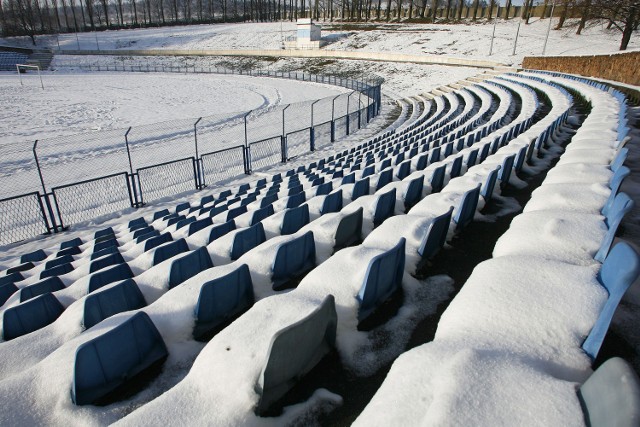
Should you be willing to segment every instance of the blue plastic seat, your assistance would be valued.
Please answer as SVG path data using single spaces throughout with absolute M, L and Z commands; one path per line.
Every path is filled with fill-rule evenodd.
M 168 219 L 166 226 L 168 227 L 178 223 L 181 221 L 185 220 L 186 217 L 183 215 L 177 215 Z
M 291 283 L 298 280 L 316 266 L 316 253 L 314 237 L 312 230 L 308 232 L 294 239 L 282 244 L 277 248 L 273 266 L 273 276 L 272 274 L 273 290 L 278 291 L 289 287 Z
M 375 166 L 367 166 L 363 171 L 361 177 L 361 179 L 363 179 L 375 173 Z
M 612 161 L 610 166 L 611 170 L 615 172 L 621 167 L 622 167 L 628 156 L 629 150 L 628 148 L 624 147 L 622 148 L 621 148 L 616 156 Z
M 609 227 L 612 222 L 619 216 L 623 216 L 627 214 L 633 207 L 634 203 L 626 193 L 622 192 L 616 195 L 613 202 L 610 207 L 607 211 L 605 215 L 605 224 Z
M 373 222 L 374 228 L 381 224 L 388 218 L 395 214 L 396 190 L 394 187 L 393 189 L 389 191 L 378 196 L 377 202 L 373 216 Z
M 640 425 L 640 380 L 632 366 L 620 358 L 616 357 L 608 360 L 597 369 L 577 391 L 578 396 L 584 415 L 586 425 L 592 427 L 607 427 L 611 426 L 624 427 L 634 427 Z
M 257 196 L 254 194 L 252 194 L 247 196 L 241 201 L 240 206 L 246 206 L 256 201 L 257 200 Z
M 279 199 L 277 194 L 269 194 L 262 198 L 260 205 L 260 208 L 264 208 L 270 205 Z
M 227 198 L 227 197 L 231 196 L 232 192 L 231 190 L 225 190 L 221 192 L 220 192 L 218 196 L 218 200 L 222 200 Z
M 356 297 L 360 305 L 358 313 L 358 319 L 360 323 L 367 318 L 383 303 L 395 292 L 401 287 L 404 270 L 405 260 L 405 238 L 401 238 L 398 244 L 389 250 L 381 254 L 374 257 L 369 263 L 363 284 Z
M 477 149 L 473 149 L 469 154 L 466 164 L 467 168 L 470 168 L 475 165 L 478 157 L 478 154 L 479 150 Z
M 393 177 L 393 170 L 389 168 L 380 173 L 378 177 L 378 179 L 376 187 L 376 191 L 379 190 L 392 181 Z
M 14 267 L 8 268 L 6 271 L 6 275 L 10 275 L 14 273 L 17 273 L 30 270 L 36 266 L 31 262 L 26 262 Z
M 128 279 L 134 276 L 132 271 L 128 264 L 123 263 L 98 272 L 90 276 L 88 288 L 88 294 L 102 287 L 115 282 Z
M 433 171 L 430 183 L 431 185 L 431 193 L 437 193 L 441 191 L 444 185 L 444 180 L 446 169 L 446 165 L 442 165 L 433 170 Z
M 72 263 L 66 263 L 68 264 L 63 264 L 52 268 L 43 270 L 40 274 L 40 279 L 44 279 L 50 277 L 56 276 L 60 276 L 71 272 L 75 269 Z
M 306 195 L 304 192 L 300 192 L 295 194 L 288 197 L 286 207 L 288 209 L 296 208 L 302 204 L 306 201 Z
M 226 218 L 226 222 L 230 221 L 239 216 L 247 212 L 247 208 L 246 205 L 242 206 L 229 210 Z
M 190 236 L 203 229 L 208 227 L 212 225 L 212 221 L 210 217 L 208 217 L 198 220 L 195 221 L 190 224 L 189 223 L 188 235 Z
M 61 279 L 57 277 L 50 277 L 46 279 L 31 285 L 25 287 L 20 290 L 20 302 L 23 302 L 44 294 L 48 293 L 52 293 L 65 288 L 65 286 Z
M 153 260 L 153 264 L 154 266 L 181 253 L 187 252 L 189 251 L 189 247 L 185 239 L 182 238 L 167 244 L 158 247 L 154 253 Z
M 333 189 L 333 184 L 332 182 L 328 182 L 326 183 L 320 184 L 317 188 L 315 196 L 329 194 Z
M 316 310 L 297 322 L 284 328 L 276 333 L 270 342 L 268 360 L 259 377 L 256 389 L 260 397 L 255 411 L 257 415 L 264 415 L 270 407 L 289 391 L 303 375 L 309 372 L 335 346 L 337 319 L 334 296 L 328 295 Z
M 153 222 L 160 218 L 163 218 L 169 215 L 170 215 L 170 213 L 168 209 L 164 209 L 154 213 L 152 221 Z
M 38 262 L 44 260 L 47 256 L 43 249 L 39 249 L 35 251 L 21 256 L 20 261 L 21 263 L 32 262 Z
M 160 234 L 156 229 L 151 235 L 151 232 L 146 240 L 140 240 L 144 242 L 144 253 L 163 244 L 169 242 L 173 240 L 171 233 L 166 233 Z M 139 239 L 143 239 L 146 235 L 139 238 Z
M 369 177 L 357 181 L 354 185 L 351 199 L 354 201 L 360 197 L 369 194 L 370 188 Z
M 18 291 L 18 287 L 13 283 L 7 283 L 3 285 L 0 285 L 0 305 L 4 305 L 6 302 L 14 293 Z
M 83 325 L 85 329 L 89 329 L 103 320 L 118 313 L 138 309 L 146 306 L 146 302 L 141 292 L 136 283 L 133 279 L 129 279 L 107 289 L 101 290 L 90 295 L 85 298 L 83 316 Z
M 521 148 L 518 152 L 514 162 L 514 166 L 513 166 L 516 173 L 516 174 L 520 172 L 524 166 L 529 146 L 527 145 Z
M 309 210 L 308 205 L 304 204 L 298 207 L 286 210 L 283 217 L 281 228 L 281 235 L 289 235 L 294 233 L 304 226 L 308 224 L 310 219 L 309 214 Z
M 515 159 L 515 155 L 510 155 L 505 158 L 501 166 L 500 173 L 499 171 L 500 186 L 504 189 L 508 183 L 513 167 Z
M 262 223 L 258 223 L 250 227 L 244 229 L 235 234 L 230 255 L 232 260 L 235 260 L 239 258 L 247 252 L 267 240 L 266 239 Z
M 94 261 L 90 265 L 90 274 L 109 266 L 124 263 L 125 261 L 121 254 L 117 252 L 110 255 L 106 256 Z
M 254 296 L 252 279 L 247 265 L 243 264 L 230 273 L 207 282 L 202 285 L 196 306 L 195 313 L 196 318 L 193 335 L 196 340 L 205 341 L 209 339 L 224 326 L 249 309 L 254 304 Z
M 460 176 L 462 166 L 463 158 L 462 154 L 454 159 L 450 173 L 450 178 L 452 179 L 457 177 Z
M 290 196 L 303 192 L 303 186 L 301 185 L 296 185 L 298 186 L 291 187 L 288 192 L 287 195 Z
M 95 232 L 94 237 L 94 239 L 97 239 L 110 236 L 114 236 L 115 235 L 114 231 L 112 227 L 108 227 L 108 228 Z
M 453 220 L 456 222 L 456 230 L 461 230 L 473 221 L 473 220 L 478 203 L 480 192 L 480 183 L 477 187 L 464 193 L 458 210 Z
M 146 221 L 143 217 L 142 217 L 129 221 L 128 226 L 129 232 L 133 232 L 137 229 L 145 227 L 148 225 Z
M 77 255 L 82 253 L 83 252 L 81 248 L 77 246 L 73 247 L 71 247 L 61 250 L 56 253 L 56 257 L 61 257 L 67 255 Z
M 203 271 L 213 267 L 213 264 L 209 254 L 205 246 L 198 248 L 185 256 L 179 258 L 173 261 L 170 268 L 169 281 L 169 290 Z
M 62 250 L 70 248 L 74 248 L 79 246 L 83 244 L 82 240 L 78 237 L 61 243 L 60 245 L 60 249 Z
M 327 195 L 324 200 L 320 211 L 322 215 L 329 213 L 335 212 L 339 212 L 342 208 L 343 204 L 342 191 L 341 189 L 333 193 Z
M 616 234 L 618 228 L 625 216 L 634 206 L 634 202 L 624 193 L 619 193 L 625 195 L 629 203 L 622 209 L 617 214 L 612 216 L 612 218 L 607 220 L 607 224 L 609 228 L 602 241 L 598 251 L 594 257 L 595 261 L 603 262 L 608 254 Z
M 77 405 L 98 404 L 109 402 L 121 394 L 117 391 L 130 384 L 138 375 L 151 369 L 162 365 L 168 356 L 168 351 L 162 338 L 155 326 L 147 314 L 143 312 L 138 312 L 121 324 L 105 333 L 79 346 L 76 351 L 71 396 L 73 403 Z
M 428 163 L 431 164 L 439 161 L 440 160 L 440 156 L 441 148 L 439 147 L 435 147 L 430 151 L 430 155 Z
M 178 230 L 182 228 L 195 222 L 196 222 L 196 219 L 193 215 L 192 217 L 188 217 L 181 220 L 176 223 L 176 230 Z
M 630 173 L 629 167 L 622 166 L 616 171 L 610 180 L 609 185 L 611 189 L 611 192 L 601 212 L 603 215 L 607 216 L 609 211 L 611 208 L 622 184 L 625 179 Z
M 416 165 L 416 170 L 423 170 L 427 167 L 428 163 L 428 154 L 422 154 L 418 159 Z
M 480 193 L 485 201 L 489 201 L 492 198 L 499 171 L 501 167 L 499 164 L 496 168 L 489 173 Z
M 361 206 L 359 209 L 343 217 L 337 227 L 335 237 L 334 252 L 336 252 L 343 248 L 355 245 L 361 242 L 362 236 L 363 213 L 363 209 Z
M 187 210 L 191 207 L 190 204 L 191 203 L 185 202 L 180 204 L 179 203 L 176 207 L 175 212 L 177 214 L 183 211 Z
M 214 196 L 212 195 L 201 197 L 199 205 L 201 207 L 208 203 L 210 203 L 214 201 Z
M 401 180 L 408 176 L 410 172 L 410 168 L 411 164 L 410 160 L 408 160 L 401 163 L 401 164 L 397 171 L 396 176 Z
M 93 252 L 97 252 L 106 248 L 116 246 L 114 247 L 119 247 L 119 243 L 117 239 L 113 238 L 108 240 L 97 243 L 94 245 Z
M 424 176 L 422 175 L 409 181 L 404 194 L 404 199 L 405 211 L 408 212 L 414 205 L 420 201 L 422 197 L 422 193 L 424 186 Z
M 613 247 L 602 265 L 598 275 L 598 280 L 603 287 L 608 291 L 609 295 L 607 300 L 602 310 L 591 331 L 581 347 L 594 361 L 597 356 L 610 324 L 616 309 L 620 301 L 629 287 L 637 278 L 640 273 L 640 260 L 638 255 L 632 247 L 625 242 L 620 242 Z
M 438 253 L 445 243 L 453 211 L 453 207 L 450 207 L 447 212 L 434 218 L 429 224 L 417 251 L 424 261 L 431 259 Z
M 270 204 L 263 208 L 255 210 L 253 213 L 252 219 L 251 220 L 250 225 L 254 225 L 266 218 L 274 214 L 274 210 L 273 205 Z
M 478 163 L 482 163 L 488 157 L 491 146 L 491 145 L 487 143 L 483 145 L 481 150 L 480 152 L 479 159 Z
M 45 263 L 45 270 L 48 269 L 61 265 L 69 263 L 74 262 L 74 257 L 71 255 L 66 255 L 61 257 L 55 258 Z
M 231 231 L 236 229 L 236 225 L 234 219 L 221 224 L 213 226 L 210 231 L 208 243 L 211 243 L 217 239 L 225 235 Z
M 52 293 L 47 293 L 5 310 L 3 316 L 3 339 L 6 341 L 28 334 L 54 322 L 64 311 L 64 307 Z
M 139 238 L 139 237 L 151 232 L 155 230 L 156 229 L 152 226 L 145 226 L 147 227 L 140 228 L 134 231 L 132 237 L 134 240 Z

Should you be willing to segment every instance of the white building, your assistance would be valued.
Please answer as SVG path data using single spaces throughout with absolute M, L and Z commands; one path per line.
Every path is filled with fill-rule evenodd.
M 297 19 L 297 36 L 287 38 L 285 42 L 285 49 L 318 49 L 326 44 L 321 40 L 321 26 L 314 24 L 310 18 Z

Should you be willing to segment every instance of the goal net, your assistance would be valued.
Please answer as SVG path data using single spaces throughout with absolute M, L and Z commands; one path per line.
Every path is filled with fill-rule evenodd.
M 36 65 L 16 64 L 16 67 L 20 82 L 21 86 L 25 86 L 24 85 L 22 78 L 22 74 L 24 73 L 28 70 L 37 70 L 38 76 L 39 77 L 42 89 L 44 89 L 42 78 L 40 70 L 40 67 Z

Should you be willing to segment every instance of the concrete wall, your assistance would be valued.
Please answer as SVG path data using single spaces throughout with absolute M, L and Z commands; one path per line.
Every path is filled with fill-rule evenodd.
M 587 77 L 594 77 L 602 79 L 617 81 L 632 85 L 640 86 L 640 52 L 637 51 L 633 52 L 605 55 L 552 57 L 525 57 L 523 63 L 523 68 L 528 69 L 546 70 L 577 74 Z

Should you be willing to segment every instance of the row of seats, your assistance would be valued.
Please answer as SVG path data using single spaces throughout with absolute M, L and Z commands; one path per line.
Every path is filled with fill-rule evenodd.
M 0 51 L 0 71 L 15 71 L 18 64 L 25 64 L 30 55 L 22 53 L 17 52 L 7 51 Z

